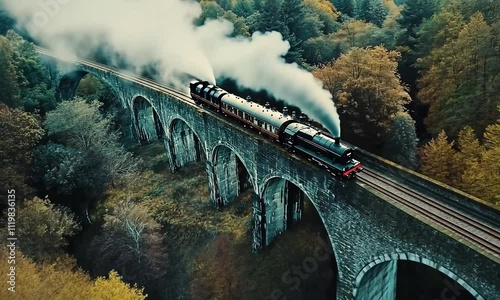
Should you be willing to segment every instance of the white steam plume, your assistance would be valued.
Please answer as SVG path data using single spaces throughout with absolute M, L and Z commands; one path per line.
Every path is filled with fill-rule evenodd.
M 194 20 L 202 13 L 199 3 L 189 0 L 88 0 L 84 1 L 72 0 L 25 0 L 21 1 L 5 1 L 4 6 L 30 34 L 45 46 L 63 55 L 72 55 L 84 56 L 93 52 L 99 47 L 104 47 L 110 54 L 110 59 L 116 58 L 115 54 L 126 61 L 130 68 L 137 72 L 152 64 L 161 72 L 159 80 L 179 87 L 180 83 L 175 74 L 187 73 L 214 83 L 217 76 L 235 79 L 239 85 L 259 91 L 265 90 L 276 98 L 298 107 L 311 118 L 321 123 L 335 136 L 340 136 L 340 127 L 338 115 L 329 92 L 323 89 L 321 82 L 295 64 L 287 64 L 282 57 L 289 50 L 289 43 L 283 40 L 279 33 L 256 33 L 250 38 L 229 38 L 233 30 L 232 24 L 224 20 L 213 20 L 200 27 L 193 26 Z

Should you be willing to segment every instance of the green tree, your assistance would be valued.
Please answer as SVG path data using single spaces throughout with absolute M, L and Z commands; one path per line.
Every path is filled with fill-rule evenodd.
M 235 14 L 241 17 L 245 18 L 251 15 L 254 11 L 254 9 L 253 4 L 251 0 L 237 0 L 232 10 Z
M 421 167 L 420 169 L 422 173 L 446 184 L 454 185 L 457 181 L 457 176 L 456 159 L 455 159 L 457 152 L 453 148 L 454 142 L 448 143 L 448 138 L 445 132 L 441 131 L 437 137 L 421 148 L 419 152 L 421 159 Z
M 456 38 L 450 38 L 443 46 L 433 49 L 428 57 L 424 59 L 425 72 L 420 82 L 421 89 L 419 93 L 420 100 L 430 105 L 430 110 L 426 123 L 433 134 L 444 129 L 451 137 L 456 137 L 460 129 L 466 126 L 472 127 L 477 133 L 482 134 L 488 124 L 494 123 L 498 116 L 496 108 L 500 103 L 500 94 L 498 93 L 500 70 L 497 63 L 500 59 L 500 54 L 497 50 L 500 44 L 500 38 L 493 34 L 494 30 L 485 21 L 481 14 L 474 14 L 469 23 L 462 28 Z
M 424 20 L 430 18 L 436 10 L 436 0 L 410 0 L 405 2 L 400 17 L 396 20 L 403 30 L 400 33 L 396 38 L 397 50 L 402 53 L 402 58 L 399 67 L 399 71 L 403 81 L 407 83 L 410 87 L 412 92 L 412 96 L 416 94 L 416 81 L 418 77 L 418 70 L 415 65 L 418 57 L 416 52 L 417 38 L 417 30 Z
M 73 100 L 60 103 L 57 109 L 48 113 L 44 125 L 50 138 L 61 145 L 47 145 L 40 150 L 37 156 L 37 169 L 42 171 L 47 188 L 55 189 L 58 193 L 65 194 L 79 192 L 92 198 L 100 193 L 108 184 L 119 183 L 132 177 L 137 167 L 137 161 L 123 147 L 119 142 L 119 132 L 112 129 L 111 118 L 100 113 L 99 109 L 101 104 L 96 101 L 89 103 L 82 99 L 77 98 Z
M 283 4 L 282 0 L 266 0 L 263 8 L 263 12 L 260 13 L 260 17 L 258 30 L 262 32 L 271 31 L 276 31 L 282 33 L 283 39 L 288 41 L 291 47 L 285 57 L 286 62 L 295 62 L 299 64 L 303 63 L 302 55 L 301 54 L 303 50 L 300 47 L 301 41 L 297 39 L 295 33 L 290 30 L 286 21 L 286 16 L 282 6 Z M 292 6 L 289 10 L 293 10 Z
M 258 30 L 262 32 L 270 31 L 285 32 L 286 25 L 283 21 L 283 16 L 281 8 L 282 2 L 281 0 L 265 0 L 263 8 L 260 14 L 260 18 L 259 23 Z
M 32 115 L 17 109 L 12 109 L 0 103 L 0 140 L 2 141 L 0 145 L 0 161 L 2 161 L 3 167 L 2 172 L 0 172 L 0 189 L 4 195 L 8 189 L 15 189 L 19 200 L 23 200 L 25 197 L 29 197 L 33 191 L 29 185 L 33 158 L 33 149 L 40 141 L 44 133 L 37 119 Z M 3 195 L 1 204 L 2 208 L 6 206 L 7 196 Z
M 307 39 L 309 37 L 305 37 L 305 27 L 306 11 L 306 7 L 302 0 L 283 0 L 281 5 L 282 17 L 286 26 L 292 35 L 293 33 L 300 42 L 305 38 Z
M 252 34 L 256 31 L 258 31 L 260 30 L 261 22 L 261 15 L 259 11 L 255 11 L 255 12 L 246 18 L 245 19 L 245 23 L 247 24 L 249 31 L 250 36 Z
M 4 37 L 0 35 L 0 101 L 12 107 L 16 107 L 19 105 L 20 97 L 20 90 L 17 81 L 18 74 L 17 73 L 17 68 L 13 58 L 14 54 L 13 50 L 8 40 Z
M 354 1 L 352 0 L 333 0 L 333 3 L 335 6 L 342 14 L 352 17 L 354 16 L 354 7 L 355 9 Z
M 76 234 L 81 229 L 75 220 L 75 216 L 65 208 L 57 207 L 47 199 L 43 200 L 38 198 L 35 198 L 24 203 L 19 210 L 17 233 L 19 239 L 23 241 L 20 245 L 21 251 L 28 257 L 39 263 L 44 262 L 52 262 L 64 254 L 64 249 L 68 244 L 67 238 Z
M 434 15 L 429 19 L 424 21 L 419 27 L 417 31 L 417 37 L 416 54 L 419 58 L 417 61 L 417 67 L 424 69 L 430 68 L 432 64 L 432 60 L 426 59 L 434 48 L 438 48 L 457 37 L 460 31 L 465 25 L 465 21 L 463 15 L 455 9 L 445 9 Z
M 58 195 L 69 196 L 73 194 L 85 195 L 92 197 L 102 193 L 105 189 L 110 180 L 110 174 L 103 167 L 103 156 L 93 152 L 78 150 L 58 144 L 50 143 L 36 148 L 34 167 L 35 173 L 41 179 L 39 183 L 49 191 Z M 70 206 L 79 208 L 76 203 L 68 203 Z
M 334 37 L 331 35 L 323 35 L 318 37 L 309 39 L 305 42 L 303 47 L 304 51 L 303 55 L 306 62 L 312 65 L 320 65 L 339 57 L 343 50 L 340 48 L 340 44 L 336 43 Z
M 382 25 L 388 14 L 388 9 L 382 4 L 381 0 L 359 0 L 357 8 L 357 12 L 356 14 L 358 19 L 364 20 L 372 23 L 380 27 Z
M 33 44 L 25 40 L 19 35 L 10 29 L 7 34 L 8 39 L 13 51 L 13 59 L 17 72 L 17 82 L 20 88 L 21 104 L 26 111 L 31 112 L 39 111 L 43 114 L 50 110 L 54 109 L 56 105 L 54 89 L 51 86 L 48 71 L 40 59 L 38 53 L 36 52 Z
M 417 147 L 418 139 L 416 135 L 415 122 L 407 112 L 397 112 L 392 118 L 390 126 L 385 136 L 384 151 L 386 157 L 404 166 L 411 168 L 417 168 Z
M 225 10 L 226 11 L 231 10 L 233 6 L 233 1 L 231 0 L 218 0 L 217 2 L 221 8 Z

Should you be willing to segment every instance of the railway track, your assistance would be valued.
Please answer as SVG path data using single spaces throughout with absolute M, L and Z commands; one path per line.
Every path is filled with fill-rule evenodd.
M 497 257 L 500 257 L 500 232 L 496 229 L 486 225 L 471 217 L 438 201 L 422 195 L 410 189 L 384 177 L 375 172 L 365 168 L 363 172 L 357 174 L 357 180 L 362 183 L 379 192 L 407 208 L 421 215 L 449 231 L 456 233 L 465 239 Z
M 136 83 L 149 88 L 156 91 L 169 95 L 187 103 L 194 104 L 192 100 L 189 95 L 183 92 L 170 87 L 165 86 L 159 83 L 148 78 L 143 77 L 126 73 L 126 71 L 122 70 L 102 64 L 86 60 L 80 59 L 76 59 L 75 63 L 85 66 L 91 67 L 104 72 L 112 72 L 118 77 L 128 81 Z M 52 57 L 57 58 L 50 52 L 44 49 L 39 47 L 35 47 L 38 52 L 43 55 Z

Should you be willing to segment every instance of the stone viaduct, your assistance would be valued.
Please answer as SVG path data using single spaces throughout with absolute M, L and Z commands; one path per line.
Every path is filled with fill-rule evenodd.
M 254 230 L 252 247 L 257 251 L 271 244 L 274 238 L 285 231 L 289 225 L 300 220 L 303 201 L 307 196 L 319 213 L 328 234 L 337 266 L 337 299 L 395 299 L 397 260 L 407 260 L 426 265 L 448 276 L 477 299 L 500 300 L 500 259 L 479 252 L 446 232 L 403 211 L 354 181 L 346 182 L 337 181 L 320 168 L 283 150 L 280 146 L 214 113 L 206 111 L 190 102 L 188 97 L 165 90 L 158 84 L 152 85 L 128 75 L 84 61 L 67 62 L 45 53 L 44 57 L 62 100 L 74 97 L 80 79 L 87 74 L 92 74 L 111 87 L 129 113 L 132 121 L 131 129 L 142 144 L 160 139 L 164 143 L 168 165 L 172 172 L 192 161 L 205 160 L 212 202 L 220 207 L 234 200 L 246 185 L 251 185 L 253 192 Z M 441 299 L 457 299 L 456 289 L 443 290 Z M 282 299 L 278 291 L 268 299 Z

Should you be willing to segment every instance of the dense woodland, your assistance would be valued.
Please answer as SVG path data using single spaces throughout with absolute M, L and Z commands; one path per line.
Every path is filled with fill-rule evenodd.
M 57 299 L 144 299 L 146 294 L 153 299 L 237 299 L 243 289 L 247 299 L 266 298 L 254 292 L 278 277 L 292 263 L 271 250 L 268 257 L 251 260 L 243 249 L 250 250 L 251 202 L 249 196 L 221 213 L 211 208 L 205 186 L 200 186 L 197 179 L 206 177 L 201 169 L 172 177 L 165 169 L 164 157 L 153 151 L 138 148 L 122 130 L 127 122 L 112 92 L 96 78 L 87 75 L 80 84 L 77 99 L 59 103 L 49 73 L 28 40 L 14 31 L 16 22 L 0 8 L 0 156 L 3 167 L 0 177 L 1 210 L 6 208 L 6 190 L 15 188 L 18 201 L 18 238 L 23 241 L 17 262 L 24 271 L 18 275 L 18 299 L 46 298 Z M 500 204 L 500 1 L 478 0 L 227 0 L 203 1 L 199 25 L 212 18 L 224 18 L 234 23 L 234 36 L 250 37 L 254 31 L 279 31 L 292 47 L 284 59 L 312 72 L 331 93 L 340 115 L 344 139 L 493 204 Z M 301 231 L 302 241 L 295 252 L 308 253 L 308 235 Z M 76 250 L 75 240 L 86 240 L 84 250 Z M 194 250 L 178 251 L 189 247 L 198 249 L 208 243 L 200 254 Z M 3 281 L 0 298 L 9 298 Z M 305 292 L 288 298 L 318 296 Z M 236 256 L 248 265 L 235 267 Z M 247 282 L 248 277 L 261 278 L 262 282 Z M 0 268 L 7 269 L 6 259 L 0 259 Z M 271 271 L 264 269 L 268 265 L 279 266 Z M 0 239 L 5 242 L 5 231 L 0 231 Z

